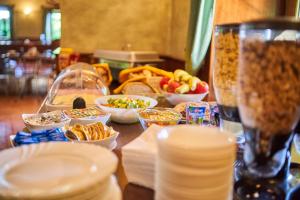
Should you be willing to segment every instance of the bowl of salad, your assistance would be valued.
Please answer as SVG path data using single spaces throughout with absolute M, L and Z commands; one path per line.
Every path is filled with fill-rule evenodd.
M 138 111 L 142 109 L 151 108 L 152 108 L 157 105 L 157 101 L 156 100 L 149 97 L 134 95 L 111 95 L 107 96 L 104 96 L 97 99 L 96 98 L 96 103 L 99 108 L 106 112 L 111 114 L 111 120 L 115 122 L 120 123 L 126 124 L 138 122 L 139 121 L 138 116 Z

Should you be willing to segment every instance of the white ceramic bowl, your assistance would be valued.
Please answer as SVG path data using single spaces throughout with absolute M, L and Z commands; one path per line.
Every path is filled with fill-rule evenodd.
M 70 124 L 71 120 L 71 119 L 66 116 L 66 119 L 58 123 L 55 123 L 47 125 L 34 125 L 26 122 L 25 119 L 32 116 L 39 116 L 43 114 L 44 113 L 41 113 L 37 114 L 22 114 L 22 118 L 25 125 L 29 130 L 30 131 L 34 131 L 47 130 L 55 128 L 61 128 L 65 126 Z
M 182 94 L 170 93 L 164 92 L 164 94 L 166 98 L 172 105 L 176 105 L 180 103 L 187 102 L 201 102 L 205 97 L 208 93 L 196 94 Z
M 85 125 L 94 123 L 99 122 L 103 123 L 101 124 L 106 124 L 110 118 L 111 114 L 109 113 L 105 113 L 107 114 L 99 116 L 95 116 L 80 118 L 71 118 L 70 126 L 71 125 L 78 124 Z
M 82 140 L 80 141 L 72 139 L 67 136 L 67 134 L 65 134 L 65 137 L 70 141 L 76 143 L 81 143 L 92 144 L 104 147 L 111 150 L 117 147 L 117 142 L 116 140 L 119 134 L 120 133 L 112 129 L 112 133 L 109 137 L 99 140 L 94 140 L 86 141 Z M 108 129 L 109 127 L 108 128 L 105 124 L 104 127 L 104 128 Z
M 108 96 L 104 96 L 97 99 L 96 98 L 96 103 L 99 108 L 103 110 L 103 111 L 111 114 L 111 120 L 115 122 L 126 124 L 134 123 L 139 121 L 137 111 L 141 109 L 134 109 L 114 108 L 102 105 L 107 103 L 108 99 L 112 98 L 116 99 L 117 98 L 121 98 L 128 97 L 134 99 L 138 99 L 150 102 L 150 106 L 146 107 L 148 108 L 152 108 L 157 105 L 157 101 L 156 100 L 149 97 L 134 95 L 110 95 Z

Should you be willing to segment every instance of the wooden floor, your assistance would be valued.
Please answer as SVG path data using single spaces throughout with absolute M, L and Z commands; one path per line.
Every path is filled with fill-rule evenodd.
M 21 98 L 22 97 L 16 96 L 0 96 L 0 150 L 7 148 L 9 145 L 8 138 L 9 140 L 9 135 L 14 134 L 18 131 L 22 130 L 24 127 L 23 120 L 22 122 L 21 115 L 23 113 L 32 113 L 37 112 L 38 109 L 43 100 L 44 97 L 38 96 L 25 96 Z

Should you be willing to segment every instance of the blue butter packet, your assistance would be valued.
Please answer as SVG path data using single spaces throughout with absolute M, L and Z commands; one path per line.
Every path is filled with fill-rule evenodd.
M 17 145 L 30 144 L 38 143 L 41 142 L 60 141 L 67 141 L 67 139 L 64 135 L 64 134 L 63 130 L 59 128 L 55 128 L 55 129 L 46 130 L 38 131 L 34 131 L 30 133 L 28 133 L 21 131 L 17 133 L 15 138 L 13 142 Z

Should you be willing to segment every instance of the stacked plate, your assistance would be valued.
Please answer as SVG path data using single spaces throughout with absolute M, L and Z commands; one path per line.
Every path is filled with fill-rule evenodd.
M 156 192 L 155 195 L 155 200 L 200 200 L 224 200 L 231 199 L 231 195 L 233 179 L 233 165 L 235 158 L 235 136 L 229 133 L 221 132 L 217 129 L 205 127 L 188 125 L 181 125 L 162 129 L 158 136 L 158 153 L 156 165 L 155 188 Z
M 17 147 L 0 152 L 0 199 L 42 200 L 44 199 L 51 200 L 58 200 L 62 199 L 67 200 L 116 200 L 121 199 L 121 192 L 112 173 L 116 170 L 117 164 L 117 158 L 112 152 L 102 147 L 93 145 L 61 142 L 60 143 L 50 142 Z

